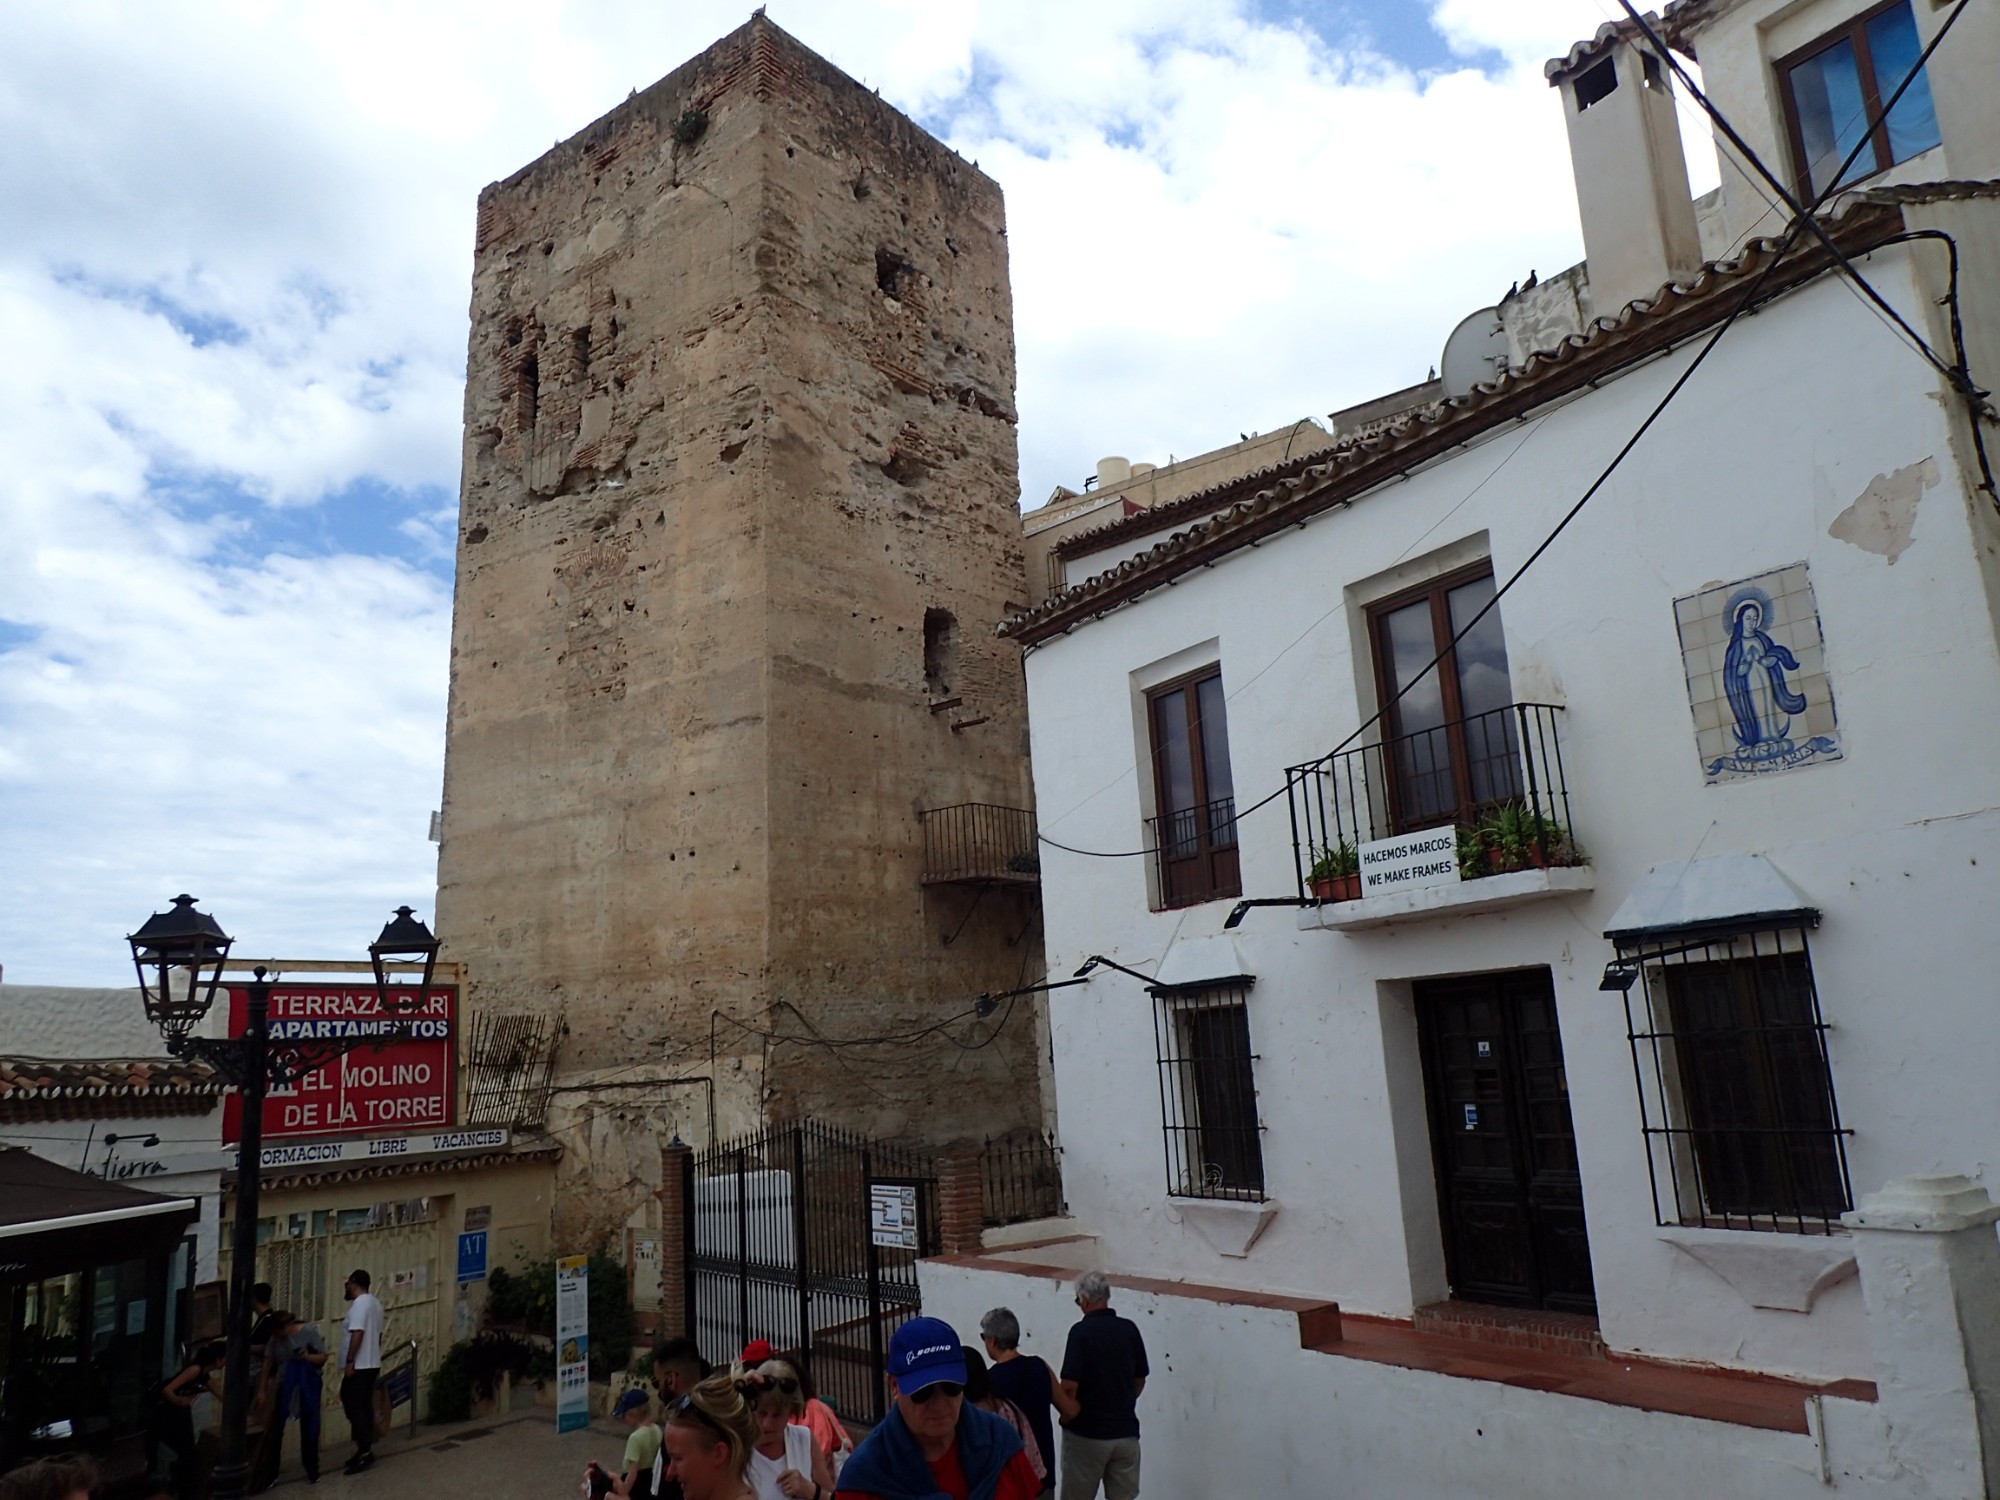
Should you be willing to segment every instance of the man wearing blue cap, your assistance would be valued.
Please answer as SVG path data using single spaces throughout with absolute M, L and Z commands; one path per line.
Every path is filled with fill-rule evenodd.
M 963 1401 L 967 1369 L 960 1340 L 953 1328 L 939 1319 L 919 1317 L 901 1325 L 892 1336 L 887 1363 L 895 1405 L 863 1441 L 840 1472 L 837 1500 L 1036 1500 L 1041 1487 L 1014 1427 L 1002 1418 Z

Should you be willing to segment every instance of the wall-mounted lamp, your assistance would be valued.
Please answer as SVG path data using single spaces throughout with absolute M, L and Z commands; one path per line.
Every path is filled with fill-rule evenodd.
M 1641 966 L 1636 960 L 1619 957 L 1606 966 L 1599 987 L 1600 991 L 1628 993 L 1640 976 Z

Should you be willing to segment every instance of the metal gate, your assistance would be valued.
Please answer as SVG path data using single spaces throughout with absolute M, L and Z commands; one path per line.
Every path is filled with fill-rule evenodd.
M 689 1322 L 699 1346 L 711 1359 L 725 1363 L 753 1338 L 767 1338 L 776 1349 L 807 1349 L 817 1392 L 846 1418 L 878 1422 L 886 1413 L 884 1358 L 890 1332 L 921 1310 L 916 1264 L 920 1255 L 937 1253 L 936 1174 L 929 1156 L 918 1150 L 887 1145 L 818 1122 L 803 1122 L 716 1144 L 691 1159 L 686 1191 Z M 882 1204 L 913 1203 L 916 1223 L 896 1244 L 879 1243 L 893 1232 L 871 1232 L 871 1187 Z
M 385 1371 L 416 1357 L 414 1371 L 419 1390 L 437 1365 L 441 1339 L 437 1249 L 442 1199 L 427 1198 L 361 1208 L 286 1216 L 300 1230 L 296 1238 L 271 1237 L 257 1247 L 257 1277 L 273 1285 L 273 1306 L 295 1312 L 318 1327 L 335 1359 L 323 1370 L 323 1445 L 347 1437 L 347 1421 L 339 1405 L 339 1362 L 344 1350 L 345 1278 L 357 1266 L 371 1269 L 372 1289 L 384 1305 L 385 1323 L 381 1348 Z M 226 1283 L 232 1250 L 226 1232 L 220 1256 L 220 1274 Z

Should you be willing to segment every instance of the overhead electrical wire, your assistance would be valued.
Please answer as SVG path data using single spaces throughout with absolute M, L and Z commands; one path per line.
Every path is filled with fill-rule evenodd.
M 1775 271 L 1795 247 L 1809 225 L 1818 230 L 1815 215 L 1843 181 L 1864 147 L 1871 147 L 1874 130 L 1901 99 L 1971 0 L 1961 0 L 1927 45 L 1903 81 L 1882 106 L 1830 180 L 1830 185 L 1796 215 L 1766 265 L 1690 362 L 1574 505 L 1489 599 L 1415 675 L 1319 760 L 1328 760 L 1345 750 L 1382 719 L 1386 712 L 1438 668 L 1548 550 L 1603 487 L 1738 320 L 1755 303 Z M 1080 849 L 1037 833 L 1040 840 L 1066 852 L 1092 858 L 1141 858 L 1157 854 L 1157 846 L 1135 850 L 1103 851 Z M 1289 783 L 1231 815 L 1234 823 L 1290 792 Z
M 1629 0 L 1616 1 L 1729 143 L 1769 185 L 1794 218 L 1804 218 L 1811 233 L 1855 285 L 1910 341 L 1915 349 L 1964 395 L 1982 400 L 1986 393 L 1977 390 L 1965 369 L 1946 361 L 1865 277 L 1827 231 L 1744 138 L 1722 110 L 1711 101 L 1679 58 Z M 1926 62 L 1971 1 L 1961 0 L 1881 111 L 1884 119 L 1912 84 Z M 1814 207 L 1842 188 L 1846 168 L 1816 200 Z M 1869 140 L 1877 119 L 1862 138 Z M 1858 158 L 1851 153 L 1849 164 Z

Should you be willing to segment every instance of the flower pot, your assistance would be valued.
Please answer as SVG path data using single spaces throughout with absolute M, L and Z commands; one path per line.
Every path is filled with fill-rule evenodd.
M 1321 902 L 1339 902 L 1359 899 L 1362 893 L 1360 875 L 1353 874 L 1318 877 L 1312 880 L 1311 887 L 1314 898 Z

